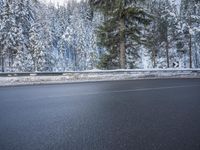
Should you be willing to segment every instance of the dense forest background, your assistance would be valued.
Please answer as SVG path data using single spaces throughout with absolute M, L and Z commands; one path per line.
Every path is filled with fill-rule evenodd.
M 40 71 L 44 72 L 53 71 L 77 71 L 97 69 L 130 69 L 139 68 L 143 69 L 152 68 L 200 68 L 200 0 L 139 0 L 135 1 L 129 0 L 111 0 L 105 1 L 101 0 L 75 1 L 76 0 L 66 1 L 66 4 L 61 6 L 50 3 L 46 4 L 37 0 L 0 0 L 0 72 L 35 72 Z

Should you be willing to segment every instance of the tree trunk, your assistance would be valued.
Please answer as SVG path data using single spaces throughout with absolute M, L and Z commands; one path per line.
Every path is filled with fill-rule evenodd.
M 125 23 L 124 18 L 121 18 L 120 21 L 119 25 L 120 23 L 120 67 L 121 69 L 125 69 L 126 68 L 126 64 L 124 63 L 126 63 L 126 59 L 125 52 L 126 54 L 125 41 L 125 33 L 124 35 L 125 29 Z
M 166 32 L 166 40 L 165 38 L 166 42 L 165 40 L 166 44 L 166 48 L 165 46 L 166 50 L 166 52 L 167 64 L 167 68 L 169 68 L 170 67 L 169 62 L 169 47 L 168 34 L 168 29 L 169 29 L 167 25 Z
M 37 72 L 36 64 L 36 60 L 34 56 L 33 59 L 33 71 L 36 72 Z
M 189 50 L 190 64 L 190 68 L 192 68 L 192 37 L 190 33 L 190 37 L 188 38 L 190 38 L 189 43 Z
M 167 68 L 169 68 L 170 67 L 169 62 L 169 43 L 167 38 L 166 43 L 166 51 L 167 63 Z
M 154 48 L 152 52 L 153 65 L 153 68 L 157 67 L 156 66 L 156 49 Z
M 2 54 L 1 62 L 2 68 L 2 72 L 4 72 L 4 58 Z
M 75 66 L 74 67 L 74 71 L 77 71 L 77 64 L 78 66 L 77 57 L 77 51 L 75 51 L 74 55 L 75 53 L 74 58 L 74 62 Z
M 8 64 L 9 66 L 8 65 L 9 68 L 9 72 L 11 68 L 11 61 L 12 57 L 11 59 L 12 55 L 12 51 L 13 50 L 9 49 L 8 58 L 8 62 L 9 60 Z
M 189 35 L 189 57 L 190 61 L 189 59 L 190 63 L 190 68 L 192 68 L 192 36 L 190 32 Z M 189 26 L 191 27 L 192 22 L 191 21 L 191 13 L 190 15 Z

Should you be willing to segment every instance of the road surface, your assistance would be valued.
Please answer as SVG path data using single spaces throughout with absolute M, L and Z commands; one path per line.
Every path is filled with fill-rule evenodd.
M 93 83 L 81 83 L 57 85 L 25 86 L 11 87 L 0 87 L 0 150 L 200 150 L 200 79 L 167 79 L 165 80 L 150 80 L 128 81 L 101 82 Z

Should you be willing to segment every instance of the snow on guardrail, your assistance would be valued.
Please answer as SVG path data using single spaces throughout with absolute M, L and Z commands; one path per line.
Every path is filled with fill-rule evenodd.
M 62 83 L 90 81 L 94 81 L 123 80 L 129 80 L 146 79 L 150 79 L 171 78 L 200 78 L 200 69 L 149 69 L 143 70 L 139 69 L 135 69 L 133 70 L 94 70 L 84 71 L 72 72 L 74 71 L 66 72 L 47 72 L 25 73 L 0 73 L 0 86 L 16 85 L 33 84 L 41 84 L 58 83 Z
M 146 74 L 155 73 L 169 73 L 170 76 L 170 73 L 179 73 L 183 72 L 188 73 L 200 73 L 200 69 L 127 69 L 109 70 L 98 70 L 94 69 L 96 70 L 80 71 L 76 71 L 58 72 L 33 72 L 35 73 L 29 72 L 10 72 L 0 73 L 0 77 L 7 77 L 24 76 L 59 76 L 75 74 L 107 74 L 114 73 L 112 74 L 121 73 L 148 73 Z

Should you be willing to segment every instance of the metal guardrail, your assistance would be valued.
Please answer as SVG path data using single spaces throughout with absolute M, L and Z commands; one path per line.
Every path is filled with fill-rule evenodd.
M 200 69 L 152 69 L 144 70 L 140 69 L 137 69 L 133 70 L 105 70 L 107 71 L 102 70 L 86 71 L 77 71 L 59 72 L 27 72 L 19 73 L 15 72 L 11 73 L 10 72 L 0 73 L 0 77 L 12 77 L 29 76 L 64 76 L 68 75 L 85 74 L 97 74 L 95 73 L 102 74 L 112 74 L 110 73 L 120 74 L 124 73 L 125 74 L 134 74 L 143 73 L 148 75 L 148 74 L 150 75 L 154 73 L 178 73 L 189 73 L 187 74 L 193 73 L 200 74 Z

